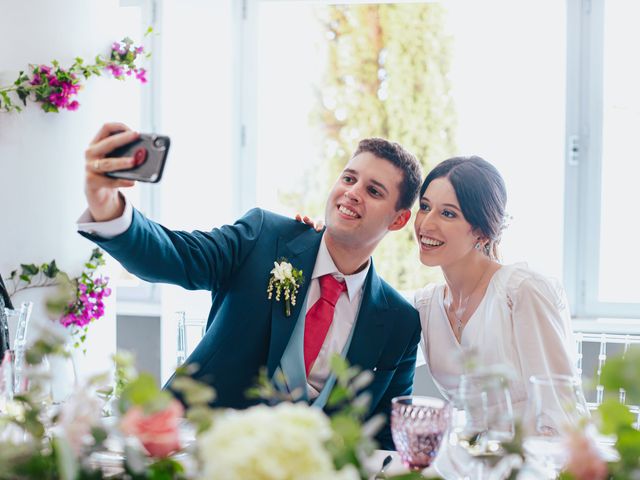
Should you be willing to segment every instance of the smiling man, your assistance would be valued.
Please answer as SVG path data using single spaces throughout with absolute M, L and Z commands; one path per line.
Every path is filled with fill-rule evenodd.
M 104 248 L 128 270 L 146 281 L 177 284 L 187 289 L 212 291 L 212 304 L 205 335 L 187 362 L 200 366 L 194 378 L 211 384 L 217 391 L 216 405 L 237 408 L 247 407 L 257 401 L 246 398 L 245 392 L 256 381 L 260 368 L 266 365 L 270 378 L 279 378 L 282 371 L 286 382 L 276 382 L 279 389 L 303 392 L 303 397 L 318 407 L 324 407 L 335 381 L 329 367 L 329 357 L 338 353 L 351 364 L 374 372 L 374 380 L 367 388 L 371 396 L 369 416 L 382 412 L 388 416 L 392 397 L 411 394 L 420 324 L 417 312 L 376 274 L 370 255 L 387 232 L 405 227 L 420 184 L 420 166 L 414 156 L 395 143 L 376 138 L 363 140 L 330 191 L 326 206 L 326 229 L 321 232 L 294 220 L 260 209 L 253 209 L 235 223 L 208 231 L 171 231 L 144 217 L 120 195 L 117 188 L 133 185 L 128 181 L 106 178 L 103 173 L 132 166 L 133 158 L 105 159 L 106 153 L 135 139 L 137 134 L 121 124 L 106 124 L 87 149 L 85 190 L 89 207 L 78 223 L 82 234 Z M 304 277 L 295 302 L 288 313 L 283 302 L 266 294 L 275 261 L 284 260 Z M 393 449 L 388 422 L 378 436 L 382 448 Z

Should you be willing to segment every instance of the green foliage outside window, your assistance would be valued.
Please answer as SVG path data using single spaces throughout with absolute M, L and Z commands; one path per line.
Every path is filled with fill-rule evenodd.
M 319 130 L 322 164 L 315 166 L 313 175 L 307 175 L 314 184 L 307 187 L 304 200 L 290 195 L 283 195 L 283 201 L 306 213 L 324 212 L 324 200 L 331 185 L 348 160 L 359 139 L 376 136 L 399 142 L 419 158 L 426 173 L 430 167 L 456 153 L 455 138 L 456 116 L 449 77 L 452 40 L 444 31 L 445 8 L 436 4 L 375 5 L 331 6 L 318 9 L 318 16 L 327 38 L 327 57 L 325 76 L 318 82 L 316 110 L 312 114 L 312 125 Z M 411 221 L 403 230 L 388 234 L 374 254 L 375 266 L 385 279 L 400 290 L 416 288 L 438 278 L 438 270 L 426 268 L 420 264 Z

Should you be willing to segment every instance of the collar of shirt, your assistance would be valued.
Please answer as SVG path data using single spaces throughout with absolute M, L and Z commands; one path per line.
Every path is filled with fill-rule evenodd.
M 357 293 L 362 289 L 371 265 L 370 259 L 367 263 L 366 267 L 360 272 L 350 275 L 345 275 L 339 272 L 326 246 L 324 235 L 323 235 L 317 257 L 311 280 L 313 280 L 327 274 L 332 274 L 336 279 L 345 281 L 347 288 L 348 297 L 350 302 L 357 297 Z

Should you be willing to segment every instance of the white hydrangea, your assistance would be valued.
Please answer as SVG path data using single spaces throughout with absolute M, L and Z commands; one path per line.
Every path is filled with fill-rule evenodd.
M 198 451 L 202 466 L 201 478 L 214 480 L 218 479 L 231 480 L 292 480 L 296 479 L 315 480 L 356 480 L 360 478 L 357 471 L 354 467 L 343 468 L 339 473 L 335 471 L 331 457 L 323 445 L 332 435 L 329 421 L 322 411 L 304 404 L 283 403 L 275 407 L 258 406 L 242 411 L 231 410 L 216 419 L 212 428 L 203 434 L 198 440 Z

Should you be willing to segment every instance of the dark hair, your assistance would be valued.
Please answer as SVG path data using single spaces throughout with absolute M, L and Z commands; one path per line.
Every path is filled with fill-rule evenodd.
M 415 201 L 417 196 L 422 174 L 420 164 L 415 156 L 401 146 L 400 144 L 386 140 L 382 138 L 368 138 L 360 141 L 356 150 L 353 155 L 354 156 L 364 152 L 369 152 L 379 158 L 386 160 L 402 171 L 403 179 L 399 187 L 399 198 L 396 204 L 396 210 L 406 209 L 410 209 Z
M 477 156 L 453 157 L 442 162 L 429 172 L 420 190 L 420 196 L 423 196 L 429 184 L 437 178 L 447 178 L 455 191 L 462 213 L 473 229 L 481 232 L 489 241 L 485 248 L 485 253 L 491 258 L 498 260 L 497 244 L 500 240 L 505 224 L 505 207 L 507 199 L 507 194 L 505 184 L 501 175 L 495 167 L 485 160 Z

